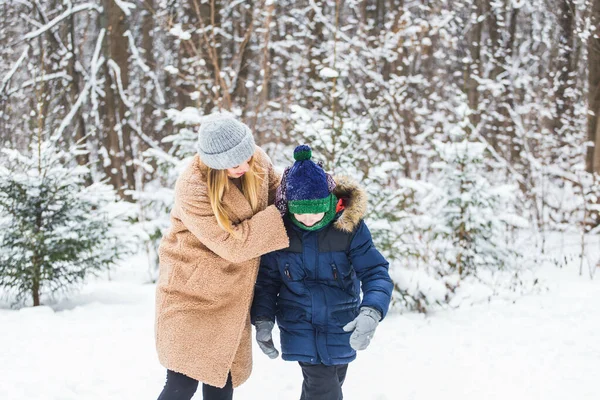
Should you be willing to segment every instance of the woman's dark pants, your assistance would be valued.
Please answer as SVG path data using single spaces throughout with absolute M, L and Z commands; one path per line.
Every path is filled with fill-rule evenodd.
M 191 400 L 197 390 L 199 383 L 198 381 L 183 374 L 169 370 L 167 370 L 167 379 L 163 390 L 158 399 L 159 400 Z M 229 374 L 227 382 L 224 388 L 219 388 L 205 384 L 202 385 L 203 400 L 232 400 L 233 396 L 233 388 L 231 378 L 231 374 Z

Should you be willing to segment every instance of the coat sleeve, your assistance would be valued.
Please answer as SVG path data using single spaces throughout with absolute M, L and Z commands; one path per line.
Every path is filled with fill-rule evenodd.
M 375 247 L 373 243 L 371 234 L 364 221 L 361 221 L 351 241 L 349 256 L 359 279 L 362 284 L 363 299 L 360 305 L 377 309 L 381 314 L 383 319 L 387 313 L 391 298 L 393 286 L 391 279 L 388 272 L 389 267 L 389 263 Z
M 257 319 L 266 319 L 274 321 L 277 308 L 277 299 L 282 282 L 280 273 L 277 265 L 275 252 L 266 255 L 262 257 L 257 279 L 255 286 L 255 290 L 253 302 L 251 309 L 251 322 L 254 324 Z
M 198 238 L 206 247 L 219 256 L 233 263 L 240 263 L 260 256 L 269 252 L 287 247 L 289 242 L 281 215 L 275 206 L 269 206 L 264 210 L 257 213 L 249 219 L 243 221 L 233 227 L 234 235 L 227 232 L 220 227 L 212 210 L 205 185 L 191 179 L 178 180 L 175 189 L 175 208 L 177 215 L 188 230 Z

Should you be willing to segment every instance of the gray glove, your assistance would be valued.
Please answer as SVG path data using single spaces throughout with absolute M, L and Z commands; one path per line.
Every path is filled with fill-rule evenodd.
M 362 307 L 358 316 L 352 321 L 342 328 L 347 332 L 354 331 L 350 338 L 350 346 L 355 350 L 363 350 L 367 348 L 381 319 L 382 315 L 378 310 L 368 307 Z
M 261 350 L 268 356 L 272 359 L 278 358 L 279 352 L 275 347 L 272 338 L 272 330 L 274 326 L 274 322 L 269 320 L 255 320 L 256 334 L 256 340 Z

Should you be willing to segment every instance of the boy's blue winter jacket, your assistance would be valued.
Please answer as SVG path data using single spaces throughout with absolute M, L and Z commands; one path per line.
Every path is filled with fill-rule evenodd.
M 317 231 L 304 231 L 286 219 L 286 226 L 290 240 L 289 248 L 262 256 L 251 313 L 253 323 L 258 319 L 276 319 L 281 333 L 282 356 L 284 360 L 330 365 L 345 364 L 355 359 L 356 353 L 349 345 L 350 332 L 344 332 L 342 328 L 357 316 L 362 305 L 379 310 L 385 317 L 390 302 L 393 285 L 388 273 L 388 263 L 374 246 L 369 230 L 362 219 L 366 208 L 366 194 L 358 185 L 347 178 L 336 178 L 337 185 L 334 194 L 343 200 L 345 207 L 331 224 Z M 361 285 L 363 295 L 360 299 Z

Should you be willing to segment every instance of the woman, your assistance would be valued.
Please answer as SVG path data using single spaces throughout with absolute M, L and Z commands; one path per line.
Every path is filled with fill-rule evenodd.
M 233 388 L 239 386 L 249 377 L 251 370 L 251 329 L 249 312 L 261 254 L 288 247 L 289 243 L 281 215 L 273 203 L 279 180 L 267 155 L 255 145 L 251 131 L 247 126 L 229 116 L 216 115 L 203 122 L 199 131 L 198 153 L 176 181 L 174 206 L 171 215 L 171 227 L 164 236 L 159 247 L 160 266 L 156 302 L 156 342 L 159 360 L 167 369 L 167 380 L 159 400 L 190 400 L 201 381 L 205 400 L 232 399 Z

